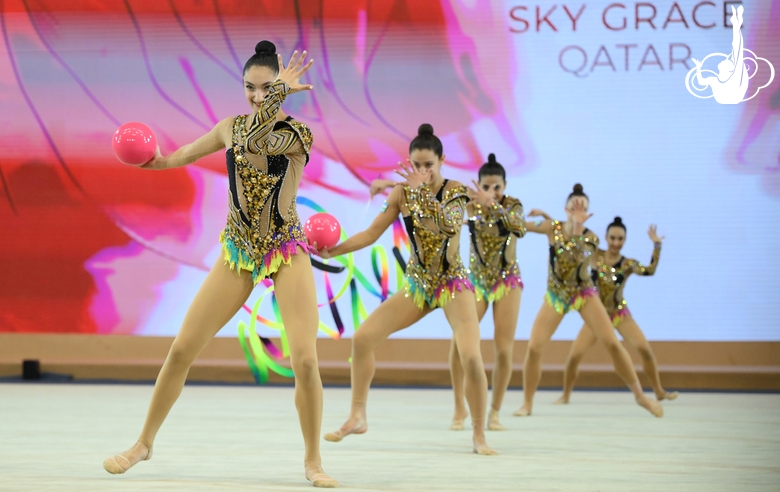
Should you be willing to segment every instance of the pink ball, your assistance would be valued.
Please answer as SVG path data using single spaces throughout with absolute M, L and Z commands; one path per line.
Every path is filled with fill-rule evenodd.
M 309 244 L 313 245 L 316 244 L 319 249 L 324 247 L 331 248 L 338 244 L 341 233 L 341 227 L 336 218 L 329 214 L 325 213 L 318 213 L 311 216 L 305 223 L 303 228 Z
M 155 155 L 157 144 L 156 138 L 153 132 L 144 124 L 137 122 L 130 122 L 120 126 L 115 133 L 112 139 L 112 149 L 119 161 L 125 164 L 134 165 L 141 165 L 150 161 Z

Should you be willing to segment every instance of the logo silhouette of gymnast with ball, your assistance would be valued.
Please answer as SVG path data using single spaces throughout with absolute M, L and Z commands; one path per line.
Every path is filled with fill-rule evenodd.
M 737 104 L 751 99 L 762 89 L 770 84 L 774 78 L 774 68 L 770 62 L 764 58 L 758 56 L 750 50 L 744 47 L 744 42 L 741 32 L 744 8 L 740 6 L 736 9 L 732 6 L 732 15 L 730 19 L 733 27 L 732 52 L 728 55 L 721 53 L 710 54 L 700 61 L 692 57 L 695 67 L 687 73 L 685 81 L 687 90 L 696 97 L 704 99 L 714 97 L 719 104 Z M 754 94 L 745 99 L 750 80 L 758 73 L 759 60 L 764 61 L 770 69 L 770 79 L 762 86 L 757 89 Z M 717 64 L 718 72 L 702 68 L 704 64 L 709 58 L 724 58 Z M 696 94 L 705 92 L 709 88 L 711 93 L 707 95 Z

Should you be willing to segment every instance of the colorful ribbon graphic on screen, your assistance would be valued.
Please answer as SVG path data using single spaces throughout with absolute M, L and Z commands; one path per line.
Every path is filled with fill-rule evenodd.
M 329 306 L 336 328 L 332 328 L 320 320 L 319 329 L 334 339 L 339 339 L 344 332 L 344 324 L 336 303 L 349 289 L 351 301 L 353 329 L 357 330 L 359 326 L 368 315 L 357 286 L 358 282 L 367 292 L 383 301 L 393 294 L 389 287 L 389 264 L 386 252 L 382 246 L 377 245 L 371 248 L 371 261 L 374 278 L 379 287 L 375 288 L 366 276 L 355 265 L 352 253 L 334 259 L 341 267 L 329 265 L 329 259 L 322 263 L 312 258 L 312 266 L 322 271 L 328 301 L 317 307 Z M 251 311 L 246 304 L 243 308 L 251 314 L 249 327 L 241 320 L 238 325 L 238 337 L 251 371 L 257 384 L 267 383 L 270 372 L 286 377 L 293 377 L 292 370 L 277 363 L 289 356 L 289 350 L 286 333 L 277 304 L 272 282 L 266 279 L 262 282 L 266 287 L 265 291 L 255 303 Z M 393 223 L 393 253 L 396 260 L 396 291 L 402 290 L 405 265 L 401 252 L 401 248 L 409 249 L 409 240 L 399 219 Z M 256 328 L 258 321 L 270 329 L 279 331 L 281 350 L 270 339 L 259 335 Z M 267 295 L 270 295 L 275 320 L 267 319 L 259 314 L 261 304 Z M 318 213 L 326 213 L 325 209 L 310 199 L 298 196 L 296 204 L 308 207 Z M 347 274 L 335 295 L 329 274 L 345 273 Z M 341 236 L 342 241 L 348 237 L 342 229 Z
M 273 292 L 273 286 L 269 286 L 255 303 L 252 310 L 248 330 L 246 323 L 240 321 L 238 325 L 238 338 L 254 378 L 258 384 L 265 384 L 268 380 L 270 370 L 284 377 L 293 377 L 292 370 L 279 364 L 276 360 L 281 360 L 289 356 L 289 348 L 286 333 L 281 323 L 265 319 L 259 315 L 259 309 L 265 297 Z M 268 339 L 257 334 L 256 324 L 258 320 L 270 328 L 279 330 L 282 347 L 281 351 Z M 273 303 L 275 317 L 279 319 L 278 310 L 274 298 Z

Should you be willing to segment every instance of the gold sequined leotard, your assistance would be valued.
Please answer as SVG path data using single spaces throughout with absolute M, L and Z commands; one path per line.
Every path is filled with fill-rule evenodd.
M 611 265 L 606 262 L 606 251 L 598 250 L 596 257 L 596 267 L 591 271 L 591 275 L 603 303 L 615 327 L 619 325 L 622 320 L 629 312 L 626 301 L 623 296 L 623 292 L 627 278 L 633 273 L 644 276 L 650 276 L 655 273 L 660 256 L 661 243 L 655 243 L 650 263 L 646 268 L 638 260 L 621 257 L 615 264 Z
M 258 112 L 253 117 L 250 127 L 246 129 L 246 116 L 238 116 L 233 123 L 232 147 L 226 151 L 227 166 L 230 188 L 229 212 L 227 224 L 220 238 L 225 260 L 232 269 L 250 271 L 255 284 L 276 272 L 282 263 L 288 263 L 299 247 L 306 251 L 312 252 L 306 241 L 297 212 L 295 199 L 304 168 L 309 158 L 312 136 L 307 126 L 290 118 L 282 122 L 276 121 L 279 109 L 290 89 L 284 82 L 276 81 L 271 86 Z
M 468 223 L 471 241 L 469 274 L 478 300 L 485 299 L 489 302 L 498 301 L 512 289 L 523 288 L 519 266 L 516 260 L 516 240 L 524 236 L 527 230 L 521 202 L 515 198 L 504 195 L 499 202 L 490 207 L 484 207 L 475 201 L 470 204 L 470 215 Z
M 548 283 L 548 288 L 545 298 L 549 305 L 561 314 L 565 314 L 572 309 L 579 310 L 584 304 L 587 298 L 597 294 L 589 273 L 589 263 L 591 255 L 597 250 L 599 241 L 597 236 L 591 230 L 585 229 L 582 234 L 567 240 L 563 233 L 563 224 L 555 219 L 551 224 L 553 239 L 550 245 Z
M 449 187 L 446 179 L 435 196 L 426 185 L 414 190 L 408 186 L 404 187 L 402 211 L 407 208 L 410 214 L 403 217 L 412 248 L 412 253 L 406 268 L 406 295 L 412 298 L 417 306 L 421 309 L 427 305 L 432 308 L 443 307 L 454 297 L 456 291 L 473 290 L 466 270 L 462 263 L 459 250 L 459 241 L 464 212 L 468 197 L 466 188 L 458 183 Z

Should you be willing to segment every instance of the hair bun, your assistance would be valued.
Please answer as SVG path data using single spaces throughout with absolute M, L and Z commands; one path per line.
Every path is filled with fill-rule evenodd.
M 582 194 L 583 192 L 583 186 L 579 183 L 578 183 L 573 186 L 573 193 L 578 194 Z
M 260 55 L 263 54 L 276 54 L 276 46 L 271 41 L 263 40 L 256 44 L 255 49 L 256 54 Z
M 494 153 L 490 153 L 488 156 L 488 163 L 493 164 L 497 163 L 496 157 Z
M 427 123 L 424 123 L 419 126 L 418 131 L 418 136 L 429 135 L 434 135 L 434 131 L 433 126 Z
M 623 223 L 622 218 L 620 216 L 616 216 L 614 219 L 613 223 L 622 225 Z

